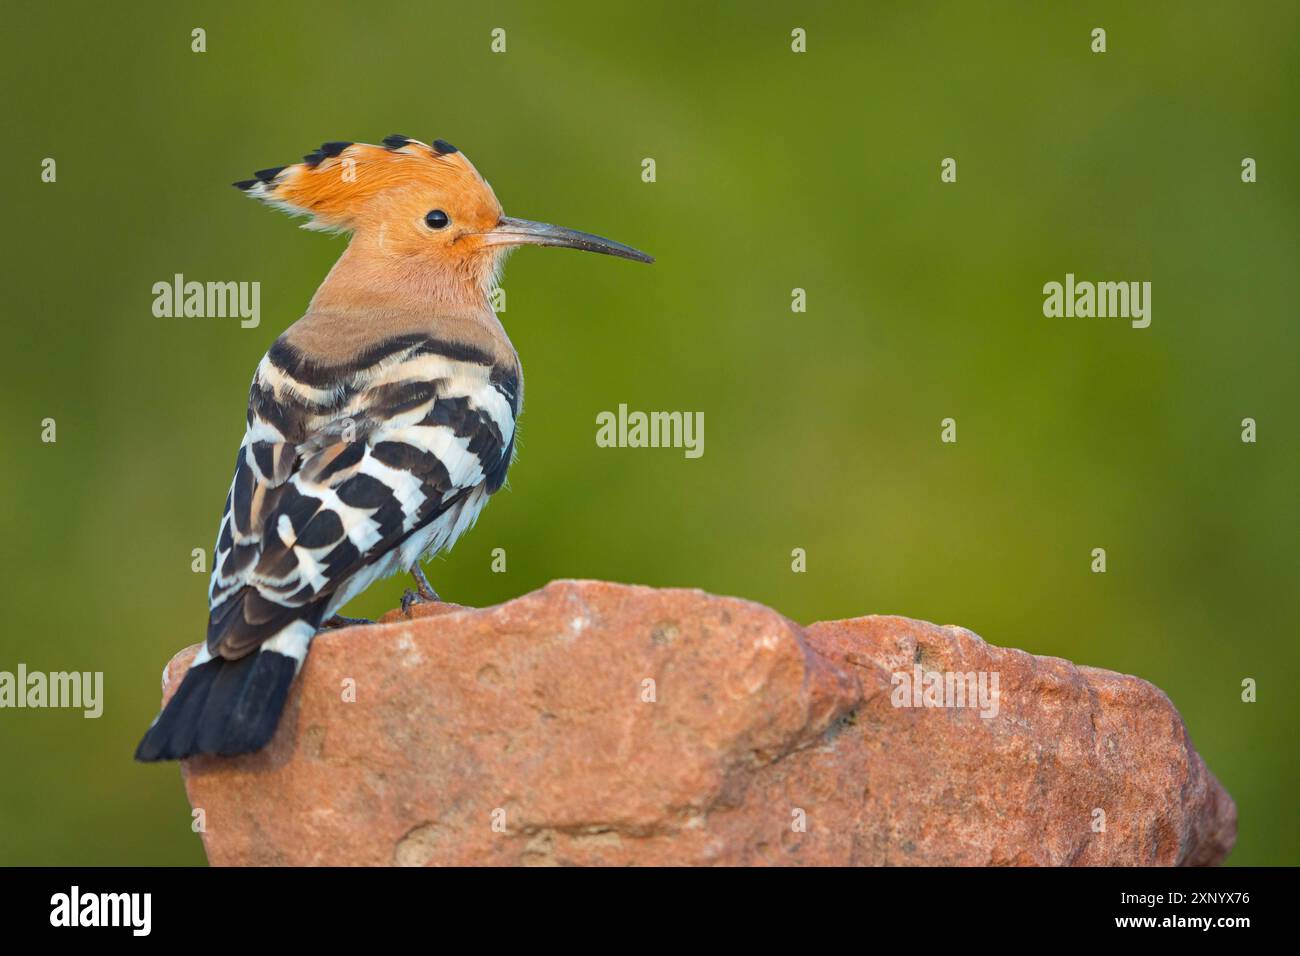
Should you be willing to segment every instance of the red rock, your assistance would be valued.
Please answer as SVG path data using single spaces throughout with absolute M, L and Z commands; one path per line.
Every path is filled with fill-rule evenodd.
M 199 756 L 181 765 L 191 803 L 205 810 L 204 845 L 212 864 L 763 864 L 1158 865 L 1218 863 L 1235 842 L 1236 808 L 1192 747 L 1179 714 L 1161 691 L 1136 678 L 990 646 L 970 632 L 891 616 L 799 626 L 759 604 L 684 590 L 658 590 L 587 581 L 562 581 L 497 607 L 416 606 L 410 619 L 396 611 L 381 624 L 322 633 L 315 641 L 274 740 L 262 753 L 231 759 Z M 998 673 L 998 713 L 987 719 L 975 708 L 894 707 L 890 674 L 912 671 L 918 660 L 924 670 Z M 167 666 L 172 685 L 195 649 L 188 649 Z

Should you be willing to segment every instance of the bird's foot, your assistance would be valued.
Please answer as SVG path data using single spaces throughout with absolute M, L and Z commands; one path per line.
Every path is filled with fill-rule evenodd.
M 361 618 L 351 618 L 336 614 L 328 620 L 322 623 L 321 629 L 337 629 L 362 625 L 367 625 L 375 623 L 373 620 Z
M 401 609 L 403 613 L 409 616 L 412 605 L 430 603 L 441 603 L 442 600 L 428 581 L 420 565 L 416 563 L 411 569 L 411 574 L 417 586 L 415 590 L 407 589 L 404 593 L 401 600 Z

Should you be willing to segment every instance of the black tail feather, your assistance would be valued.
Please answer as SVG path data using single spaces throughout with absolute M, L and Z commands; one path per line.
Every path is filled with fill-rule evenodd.
M 260 750 L 273 736 L 298 666 L 294 657 L 263 649 L 236 660 L 216 658 L 189 669 L 179 689 L 141 740 L 134 757 L 143 762 L 180 759 L 201 753 L 231 756 Z

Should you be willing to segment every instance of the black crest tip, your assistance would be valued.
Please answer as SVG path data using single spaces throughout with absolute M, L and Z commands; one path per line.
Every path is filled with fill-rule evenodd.
M 304 155 L 303 160 L 306 165 L 313 168 L 317 166 L 326 158 L 326 154 L 319 150 Z
M 322 144 L 319 148 L 319 152 L 323 153 L 327 157 L 337 157 L 343 150 L 352 145 L 352 142 L 336 141 L 331 141 Z
M 459 152 L 458 148 L 443 139 L 435 139 L 431 145 L 439 155 L 453 154 Z
M 396 150 L 401 148 L 411 141 L 410 137 L 400 134 L 391 134 L 383 139 L 382 143 L 387 148 L 391 150 Z
M 257 179 L 265 183 L 271 183 L 280 172 L 287 167 L 281 166 L 261 170 L 254 172 Z
M 242 191 L 247 191 L 257 184 L 260 181 L 256 179 L 246 180 L 238 181 L 232 184 L 236 188 L 240 189 Z

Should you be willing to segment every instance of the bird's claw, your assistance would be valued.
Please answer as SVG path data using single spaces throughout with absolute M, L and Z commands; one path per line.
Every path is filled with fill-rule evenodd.
M 433 603 L 440 603 L 440 598 L 435 594 L 428 596 L 408 587 L 403 593 L 400 604 L 401 611 L 409 617 L 411 606 Z
M 401 609 L 403 613 L 409 616 L 410 608 L 416 604 L 441 603 L 442 599 L 429 583 L 419 564 L 415 564 L 410 572 L 417 586 L 416 590 L 407 588 L 401 599 Z

